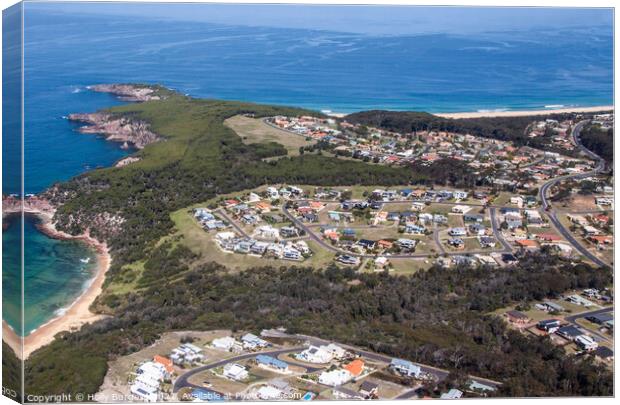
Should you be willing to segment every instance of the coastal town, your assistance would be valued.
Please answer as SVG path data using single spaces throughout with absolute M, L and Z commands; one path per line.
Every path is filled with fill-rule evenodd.
M 494 274 L 516 272 L 533 258 L 552 257 L 564 265 L 602 270 L 614 266 L 614 186 L 608 162 L 582 145 L 580 134 L 586 126 L 612 127 L 614 114 L 573 115 L 560 120 L 540 118 L 527 124 L 526 136 L 549 148 L 516 146 L 513 142 L 455 132 L 426 130 L 402 133 L 349 122 L 341 117 L 276 115 L 259 117 L 251 113 L 238 113 L 224 120 L 222 127 L 232 129 L 246 146 L 268 141 L 280 144 L 287 153 L 257 159 L 274 165 L 284 156 L 319 155 L 360 165 L 414 170 L 447 159 L 462 162 L 482 181 L 458 185 L 433 182 L 377 184 L 325 185 L 269 181 L 248 189 L 212 194 L 210 200 L 189 199 L 166 213 L 172 227 L 155 242 L 152 257 L 114 267 L 108 244 L 98 243 L 88 228 L 76 237 L 57 229 L 59 189 L 36 195 L 7 194 L 3 199 L 3 212 L 38 216 L 40 230 L 55 238 L 81 240 L 96 249 L 97 265 L 93 283 L 66 312 L 24 337 L 26 358 L 48 344 L 62 331 L 98 328 L 120 304 L 131 306 L 138 293 L 166 294 L 158 284 L 160 275 L 192 284 L 181 291 L 186 295 L 205 285 L 193 283 L 201 277 L 251 277 L 268 270 L 270 279 L 288 271 L 310 271 L 318 277 L 346 277 L 342 288 L 354 290 L 361 284 L 385 279 L 410 280 L 429 272 Z M 458 349 L 439 363 L 432 356 L 447 356 L 440 345 L 430 357 L 413 351 L 399 352 L 394 345 L 347 339 L 345 335 L 298 327 L 307 317 L 294 315 L 285 323 L 273 316 L 262 324 L 255 319 L 237 328 L 230 311 L 223 315 L 199 309 L 202 299 L 183 304 L 181 311 L 200 311 L 205 314 L 196 330 L 181 315 L 140 344 L 132 344 L 107 359 L 103 382 L 92 399 L 99 402 L 156 401 L 457 399 L 499 396 L 509 381 L 490 371 L 461 371 Z M 498 323 L 512 334 L 547 342 L 569 359 L 580 359 L 604 370 L 613 370 L 614 346 L 613 285 L 597 280 L 588 287 L 566 284 L 561 293 L 550 290 L 519 302 L 513 299 L 498 301 L 492 310 L 478 311 L 489 324 Z M 70 119 L 88 124 L 75 130 L 84 133 L 101 133 L 108 139 L 141 150 L 165 141 L 143 121 L 100 112 L 93 115 L 73 115 Z M 105 212 L 96 218 L 113 234 L 122 232 L 128 221 L 122 215 Z M 140 153 L 120 159 L 113 170 L 133 170 L 149 159 Z M 156 90 L 139 92 L 140 101 L 160 101 Z M 376 322 L 402 322 L 402 313 L 387 313 Z M 119 97 L 133 97 L 131 90 L 121 86 Z M 452 328 L 453 339 L 459 340 L 465 332 Z M 411 321 L 406 324 L 417 330 L 424 322 Z M 227 310 L 239 303 L 239 298 L 226 304 Z M 254 308 L 262 318 L 263 302 Z M 460 298 L 451 291 L 447 300 Z M 8 342 L 16 346 L 17 336 Z
M 442 401 L 495 402 L 516 399 L 613 401 L 617 390 L 615 346 L 615 70 L 616 4 L 497 6 L 394 4 L 354 4 L 159 2 L 48 1 L 22 1 L 3 7 L 2 252 L 2 397 L 19 404 L 78 403 L 102 404 L 331 401 Z
M 131 399 L 150 402 L 161 401 L 284 400 L 336 400 L 426 399 L 430 398 L 453 399 L 492 396 L 502 383 L 472 375 L 459 382 L 453 381 L 446 370 L 306 335 L 291 334 L 282 328 L 263 330 L 258 334 L 236 331 L 170 332 L 146 349 L 112 362 L 104 383 L 95 397 L 99 402 L 114 402 Z M 493 314 L 520 333 L 549 337 L 552 343 L 574 356 L 590 356 L 598 363 L 613 367 L 613 299 L 608 291 L 584 289 L 555 299 L 533 303 L 527 308 L 512 308 L 500 310 Z
M 252 333 L 223 331 L 169 333 L 149 348 L 113 362 L 103 387 L 96 395 L 97 401 L 108 402 L 123 398 L 129 398 L 151 402 L 161 401 L 276 400 L 361 400 L 429 398 L 433 396 L 448 399 L 486 396 L 496 391 L 500 383 L 471 375 L 459 388 L 449 384 L 442 390 L 435 389 L 449 378 L 449 371 L 309 336 L 290 334 L 281 329 L 262 330 L 258 335 Z
M 404 274 L 437 264 L 447 268 L 456 264 L 504 266 L 517 262 L 520 256 L 543 250 L 568 258 L 589 260 L 597 264 L 611 264 L 613 259 L 613 186 L 609 178 L 601 174 L 601 160 L 589 155 L 576 155 L 580 148 L 571 129 L 579 126 L 573 121 L 542 120 L 531 123 L 529 137 L 543 136 L 551 131 L 550 141 L 561 143 L 574 157 L 527 147 L 515 148 L 511 143 L 468 135 L 439 132 L 418 132 L 415 136 L 366 127 L 359 137 L 359 127 L 329 118 L 276 116 L 260 120 L 247 117 L 261 127 L 276 127 L 289 137 L 303 137 L 310 142 L 317 140 L 338 146 L 328 150 L 373 164 L 401 165 L 415 161 L 428 162 L 445 156 L 466 161 L 477 170 L 493 168 L 493 175 L 484 186 L 462 189 L 412 186 L 392 187 L 319 187 L 285 184 L 272 184 L 195 206 L 182 215 L 192 216 L 205 233 L 201 243 L 215 244 L 220 251 L 228 254 L 227 262 L 246 255 L 266 260 L 279 260 L 314 265 L 332 262 L 362 271 L 391 271 Z M 605 114 L 594 118 L 607 126 L 613 120 L 613 115 Z

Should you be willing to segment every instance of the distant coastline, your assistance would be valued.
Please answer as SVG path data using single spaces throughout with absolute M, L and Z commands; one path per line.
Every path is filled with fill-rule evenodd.
M 545 115 L 567 113 L 584 113 L 615 110 L 613 105 L 606 105 L 604 106 L 573 107 L 532 110 L 505 110 L 501 109 L 495 110 L 489 110 L 470 112 L 455 112 L 447 113 L 439 112 L 435 113 L 431 112 L 433 115 L 445 118 L 459 119 L 468 118 L 504 117 L 513 117 L 539 115 Z M 322 112 L 331 117 L 338 118 L 342 118 L 347 117 L 348 113 L 333 112 L 330 110 L 322 110 Z
M 92 313 L 89 308 L 101 292 L 105 276 L 110 267 L 111 257 L 106 243 L 98 241 L 87 233 L 75 236 L 66 233 L 56 229 L 52 221 L 53 209 L 38 199 L 36 206 L 24 205 L 24 214 L 37 216 L 42 222 L 38 228 L 43 233 L 51 238 L 65 240 L 79 240 L 92 248 L 96 251 L 97 259 L 96 271 L 89 284 L 75 300 L 67 306 L 65 311 L 39 327 L 31 333 L 21 338 L 3 319 L 3 340 L 14 350 L 18 357 L 25 359 L 35 350 L 52 342 L 55 335 L 61 332 L 79 329 L 82 325 L 96 321 L 106 316 Z M 19 204 L 7 204 L 4 200 L 3 216 L 20 213 Z
M 463 112 L 451 113 L 433 113 L 435 115 L 446 118 L 453 118 L 455 119 L 468 118 L 499 117 L 513 117 L 537 115 L 543 115 L 567 113 L 585 113 L 614 110 L 614 105 L 608 106 L 577 107 L 559 108 L 536 110 L 522 110 L 500 111 L 492 111 Z

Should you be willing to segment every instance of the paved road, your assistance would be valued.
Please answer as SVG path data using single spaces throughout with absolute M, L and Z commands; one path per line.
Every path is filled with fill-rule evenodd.
M 609 313 L 613 313 L 614 309 L 608 307 L 600 309 L 586 312 L 585 312 L 565 317 L 566 321 L 578 327 L 583 328 L 582 326 L 577 323 L 577 319 L 583 319 L 588 316 L 601 314 L 611 312 Z M 610 337 L 604 335 L 594 331 L 588 329 L 587 331 L 592 334 L 605 341 L 610 341 Z
M 439 250 L 442 255 L 446 253 L 443 245 L 441 242 L 439 235 L 439 230 L 436 223 L 433 223 L 433 239 Z
M 337 248 L 327 242 L 310 229 L 310 227 L 298 219 L 284 207 L 281 208 L 286 217 L 298 227 L 306 232 L 306 234 L 324 248 L 337 254 L 341 254 L 361 258 L 374 258 L 380 255 L 375 254 L 363 254 L 346 251 Z M 505 249 L 501 251 L 493 250 L 492 251 L 486 250 L 482 250 L 462 252 L 446 252 L 445 254 L 449 256 L 458 256 L 478 254 L 500 253 L 505 251 Z M 387 257 L 396 259 L 417 258 L 427 258 L 430 253 L 412 253 L 408 254 L 396 254 L 386 255 Z
M 301 351 L 306 348 L 302 346 L 303 347 L 298 347 L 251 353 L 243 354 L 212 363 L 193 369 L 178 377 L 174 383 L 173 388 L 174 393 L 178 392 L 182 387 L 199 388 L 205 389 L 204 387 L 193 384 L 188 381 L 190 377 L 198 373 L 208 370 L 220 367 L 232 362 L 236 362 L 256 357 L 257 355 L 262 354 L 277 357 L 282 354 Z M 306 367 L 310 373 L 321 370 L 317 368 L 315 369 Z
M 589 260 L 602 267 L 607 267 L 608 265 L 587 249 L 582 244 L 578 242 L 569 230 L 567 230 L 557 217 L 557 213 L 552 209 L 547 197 L 549 189 L 562 181 L 589 177 L 597 174 L 603 170 L 605 166 L 604 160 L 584 147 L 579 140 L 579 133 L 587 121 L 581 121 L 574 126 L 572 132 L 572 136 L 575 143 L 580 149 L 590 157 L 597 161 L 596 167 L 591 171 L 579 174 L 563 176 L 555 178 L 545 183 L 539 190 L 539 197 L 542 202 L 542 206 L 554 226 L 558 231 L 575 249 Z
M 512 249 L 510 245 L 504 238 L 500 228 L 498 225 L 497 220 L 496 211 L 495 213 L 496 207 L 489 207 L 489 213 L 491 220 L 493 234 L 495 235 L 504 248 L 504 253 L 512 253 Z
M 386 363 L 390 363 L 393 358 L 394 357 L 367 351 L 348 345 L 338 344 L 342 347 L 355 353 L 357 353 L 369 359 Z M 451 373 L 447 370 L 431 366 L 413 362 L 421 368 L 422 372 L 432 375 L 437 381 L 442 381 Z M 330 341 L 315 337 L 304 335 L 293 335 L 292 338 L 303 339 L 316 346 L 325 345 L 331 343 Z M 472 381 L 476 381 L 485 384 L 497 387 L 502 383 L 484 378 L 469 375 L 469 377 Z
M 222 218 L 227 222 L 232 225 L 235 230 L 244 237 L 247 238 L 251 238 L 241 227 L 236 224 L 236 222 L 231 219 L 223 210 L 219 209 L 218 209 L 214 212 Z
M 597 315 L 608 312 L 613 312 L 613 308 L 608 307 L 586 312 L 584 312 L 569 316 L 565 317 L 566 322 L 575 323 L 576 320 L 581 318 L 585 318 L 586 316 Z

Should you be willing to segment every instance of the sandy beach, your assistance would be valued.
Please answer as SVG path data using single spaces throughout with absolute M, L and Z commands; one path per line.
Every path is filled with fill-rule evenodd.
M 596 106 L 594 107 L 583 107 L 567 108 L 553 109 L 535 110 L 513 111 L 491 111 L 471 112 L 449 113 L 433 113 L 435 115 L 446 118 L 452 118 L 456 119 L 463 118 L 500 117 L 512 117 L 536 115 L 543 115 L 565 113 L 581 113 L 605 111 L 609 111 L 614 109 L 614 106 Z
M 464 118 L 500 117 L 512 117 L 536 115 L 544 115 L 564 113 L 581 113 L 607 111 L 614 110 L 614 106 L 596 106 L 592 107 L 585 107 L 563 108 L 554 109 L 513 111 L 486 111 L 468 112 L 446 113 L 430 113 L 440 117 L 457 119 Z M 328 112 L 327 115 L 334 118 L 342 118 L 346 116 L 346 113 Z
M 78 330 L 82 325 L 96 321 L 106 316 L 92 313 L 89 308 L 101 292 L 106 273 L 110 267 L 111 259 L 107 245 L 98 241 L 87 234 L 75 236 L 56 230 L 51 220 L 54 213 L 47 211 L 42 211 L 26 208 L 25 212 L 39 216 L 42 220 L 40 230 L 50 237 L 60 239 L 80 240 L 95 249 L 97 253 L 97 270 L 89 286 L 82 293 L 66 310 L 62 315 L 52 319 L 23 338 L 23 351 L 21 345 L 22 340 L 3 320 L 3 339 L 16 353 L 19 357 L 25 359 L 34 351 L 43 346 L 52 342 L 56 334 L 63 331 L 71 331 Z

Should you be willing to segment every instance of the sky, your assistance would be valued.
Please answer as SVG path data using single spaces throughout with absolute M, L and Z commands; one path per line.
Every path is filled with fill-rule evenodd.
M 550 28 L 555 29 L 583 27 L 611 28 L 613 24 L 613 9 L 557 8 L 416 7 L 412 6 L 332 6 L 310 5 L 270 5 L 147 3 L 94 3 L 30 2 L 25 5 L 26 14 L 29 10 L 45 10 L 51 13 L 107 14 L 111 15 L 214 23 L 218 24 L 326 30 L 373 35 L 409 35 L 435 33 L 458 34 L 470 34 L 501 31 L 517 31 Z

